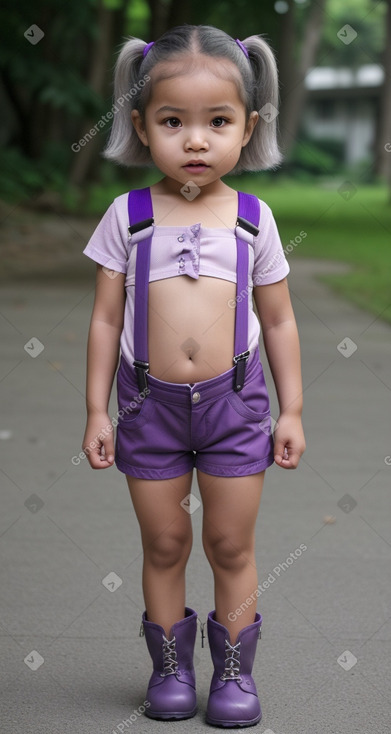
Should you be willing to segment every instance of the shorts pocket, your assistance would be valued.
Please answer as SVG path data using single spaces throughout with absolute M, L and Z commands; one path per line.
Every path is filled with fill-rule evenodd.
M 228 399 L 231 405 L 239 415 L 250 420 L 254 420 L 261 421 L 270 415 L 270 402 L 266 384 L 264 379 L 262 367 L 260 365 L 260 371 L 254 379 L 244 385 L 241 391 L 237 392 L 233 391 L 228 395 Z
M 149 393 L 148 388 L 139 393 L 137 383 L 126 374 L 122 364 L 121 364 L 118 370 L 117 377 L 118 424 L 127 428 L 136 427 L 141 427 L 149 418 L 153 410 L 155 403 L 148 395 Z
M 145 424 L 150 417 L 155 406 L 154 401 L 150 398 L 145 398 L 138 402 L 137 402 L 135 397 L 131 397 L 128 403 L 119 399 L 118 404 L 118 424 L 127 428 L 140 427 Z

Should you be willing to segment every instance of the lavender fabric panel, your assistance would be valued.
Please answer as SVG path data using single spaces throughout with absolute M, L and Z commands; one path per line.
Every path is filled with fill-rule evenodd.
M 152 245 L 150 281 L 186 274 L 193 278 L 199 275 L 211 275 L 236 282 L 236 248 L 235 231 L 228 228 L 204 228 L 198 222 L 184 227 L 158 225 L 154 227 L 154 237 Z M 117 264 L 118 271 L 127 273 L 126 285 L 134 285 L 136 243 L 150 234 L 150 229 L 139 232 L 132 236 L 131 242 L 128 241 L 128 230 L 127 193 L 116 198 L 106 212 L 83 252 L 97 262 L 107 266 L 108 262 Z M 249 249 L 249 284 L 260 285 L 272 283 L 282 279 L 289 273 L 289 266 L 284 254 L 277 226 L 270 208 L 266 203 L 260 200 L 260 233 L 255 239 L 239 227 L 237 234 L 254 246 Z M 159 247 L 154 247 L 155 238 L 159 238 Z M 185 267 L 180 267 L 181 255 L 185 263 Z
M 127 273 L 127 222 L 125 219 L 125 228 L 118 216 L 118 206 L 115 200 L 110 206 L 99 223 L 86 246 L 83 253 L 101 265 L 122 273 Z
M 260 201 L 261 206 L 260 223 L 260 231 L 255 241 L 255 254 L 253 276 L 253 286 L 270 284 L 281 280 L 288 275 L 290 269 L 284 253 L 277 225 L 271 210 L 269 206 L 264 202 Z

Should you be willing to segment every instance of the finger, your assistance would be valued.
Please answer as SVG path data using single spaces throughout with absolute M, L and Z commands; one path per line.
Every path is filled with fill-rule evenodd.
M 101 444 L 93 449 L 85 449 L 86 455 L 91 468 L 96 469 L 102 469 L 107 468 L 113 465 L 113 461 L 108 461 L 104 453 L 102 454 L 103 445 Z
M 277 464 L 281 465 L 284 459 L 288 458 L 286 446 L 284 440 L 275 437 L 274 452 L 274 459 Z
M 100 453 L 101 455 L 100 457 L 102 462 L 106 461 L 111 466 L 114 462 L 114 444 L 112 436 L 107 436 L 109 437 L 104 438 Z
M 275 462 L 280 466 L 286 469 L 293 469 L 297 467 L 299 459 L 299 455 L 294 451 L 290 448 L 285 445 L 281 451 L 275 455 Z
M 293 469 L 297 468 L 300 459 L 300 455 L 296 452 L 291 450 L 287 450 L 286 454 L 284 455 L 280 464 L 283 468 L 288 469 Z
M 104 457 L 98 456 L 100 457 L 95 457 L 90 460 L 90 466 L 94 469 L 104 469 L 109 467 L 113 465 L 113 461 L 109 461 Z

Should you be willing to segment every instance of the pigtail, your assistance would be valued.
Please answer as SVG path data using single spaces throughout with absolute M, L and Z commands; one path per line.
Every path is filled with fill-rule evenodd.
M 244 39 L 243 43 L 249 54 L 249 59 L 253 72 L 253 97 L 251 109 L 259 112 L 259 118 L 249 142 L 243 149 L 240 161 L 240 170 L 262 170 L 276 167 L 282 159 L 277 140 L 277 120 L 279 99 L 277 66 L 273 52 L 267 42 L 260 35 L 253 35 Z
M 138 166 L 153 165 L 149 150 L 140 140 L 133 125 L 131 118 L 132 109 L 139 109 L 141 96 L 150 79 L 149 75 L 141 73 L 141 68 L 143 61 L 143 53 L 146 43 L 139 38 L 131 37 L 123 46 L 116 62 L 114 77 L 114 100 L 112 110 L 113 122 L 109 140 L 103 153 L 104 157 L 127 166 L 131 165 Z

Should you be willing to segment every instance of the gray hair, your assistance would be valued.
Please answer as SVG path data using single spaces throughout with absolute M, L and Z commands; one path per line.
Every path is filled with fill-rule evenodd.
M 252 35 L 242 41 L 249 54 L 249 59 L 231 36 L 221 30 L 207 25 L 181 25 L 171 29 L 160 37 L 143 58 L 143 53 L 146 43 L 137 37 L 130 37 L 122 48 L 116 63 L 114 81 L 115 113 L 110 137 L 104 152 L 104 157 L 127 166 L 155 166 L 148 147 L 142 145 L 131 120 L 131 110 L 138 110 L 143 120 L 152 92 L 152 81 L 149 74 L 160 61 L 183 59 L 187 55 L 190 64 L 196 62 L 200 54 L 215 58 L 226 58 L 233 62 L 238 69 L 241 79 L 229 76 L 237 85 L 239 95 L 245 107 L 247 123 L 251 111 L 256 110 L 260 115 L 249 142 L 242 149 L 241 154 L 232 174 L 248 171 L 258 171 L 275 167 L 281 162 L 281 155 L 277 144 L 278 84 L 277 68 L 273 52 L 261 35 Z M 218 72 L 226 77 L 227 69 L 222 66 Z M 179 72 L 187 73 L 188 65 Z

